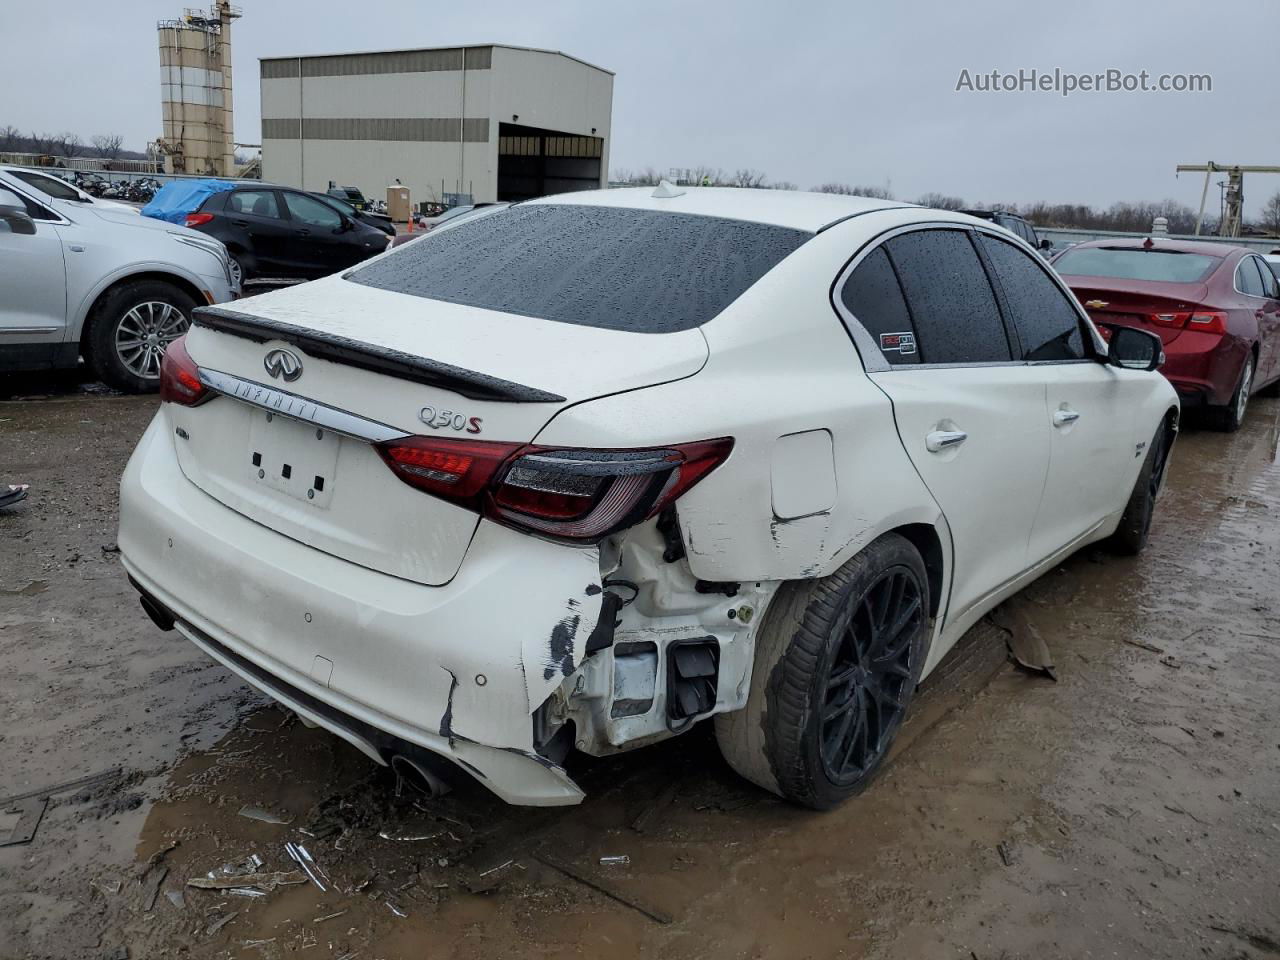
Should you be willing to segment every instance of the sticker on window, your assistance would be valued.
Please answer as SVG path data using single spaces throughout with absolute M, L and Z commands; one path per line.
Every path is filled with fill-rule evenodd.
M 905 355 L 912 355 L 916 353 L 916 341 L 912 332 L 900 332 L 896 333 L 880 333 L 880 348 L 884 353 L 895 352 Z

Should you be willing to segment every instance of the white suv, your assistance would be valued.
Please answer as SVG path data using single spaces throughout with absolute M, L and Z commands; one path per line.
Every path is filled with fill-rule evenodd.
M 103 206 L 55 197 L 8 171 L 0 169 L 0 372 L 75 366 L 82 354 L 102 380 L 119 389 L 137 392 L 158 389 L 161 359 L 167 345 L 185 332 L 194 307 L 227 301 L 238 293 L 231 280 L 228 255 L 221 242 L 185 228 Z
M 342 274 L 224 308 L 198 309 L 191 332 L 166 355 L 161 407 L 123 476 L 119 545 L 148 613 L 299 714 L 430 784 L 460 768 L 511 803 L 566 804 L 583 796 L 561 764 L 570 748 L 601 756 L 674 736 L 712 715 L 725 757 L 747 778 L 798 803 L 825 808 L 860 789 L 884 757 L 918 681 L 983 613 L 1083 545 L 1106 538 L 1130 553 L 1142 547 L 1177 425 L 1177 395 L 1158 372 L 1159 340 L 1137 329 L 1118 329 L 1108 349 L 1070 293 L 1031 247 L 997 226 L 960 214 L 844 196 L 665 186 L 545 197 L 439 230 Z

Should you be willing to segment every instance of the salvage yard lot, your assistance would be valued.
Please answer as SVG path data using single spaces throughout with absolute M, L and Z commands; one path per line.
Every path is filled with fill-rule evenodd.
M 174 633 L 160 633 L 143 614 L 114 554 L 118 478 L 157 401 L 71 392 L 43 399 L 0 401 L 0 481 L 32 483 L 31 500 L 0 515 L 0 796 L 9 797 L 119 768 L 119 774 L 54 794 L 31 844 L 0 849 L 0 957 L 161 957 L 777 957 L 1266 957 L 1280 955 L 1280 729 L 1273 718 L 1280 695 L 1280 400 L 1257 400 L 1238 435 L 1184 430 L 1146 554 L 1134 561 L 1087 549 L 1025 591 L 1020 599 L 1056 657 L 1057 684 L 1005 664 L 1002 634 L 987 622 L 977 626 L 925 684 L 890 765 L 864 794 L 827 815 L 795 809 L 739 780 L 720 759 L 707 729 L 611 761 L 580 761 L 575 771 L 589 795 L 582 807 L 549 810 L 507 808 L 473 785 L 431 803 L 396 793 L 395 779 L 339 740 L 295 722 Z M 257 853 L 268 871 L 294 870 L 284 842 L 302 842 L 332 881 L 324 893 L 311 883 L 284 886 L 259 899 L 185 887 L 186 880 Z M 289 824 L 269 824 L 238 815 L 245 804 L 279 813 Z

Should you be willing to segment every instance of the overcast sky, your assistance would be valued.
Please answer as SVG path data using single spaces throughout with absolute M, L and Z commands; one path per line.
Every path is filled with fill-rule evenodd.
M 976 202 L 1076 201 L 1105 206 L 1114 201 L 1175 199 L 1198 206 L 1203 175 L 1173 173 L 1178 162 L 1280 163 L 1280 98 L 1274 86 L 1280 37 L 1280 1 L 1243 0 L 1225 7 L 1194 0 L 969 0 L 934 3 L 854 0 L 826 3 L 701 0 L 695 3 L 508 2 L 433 3 L 412 0 L 243 0 L 244 17 L 234 29 L 236 140 L 259 141 L 258 57 L 495 42 L 558 49 L 615 71 L 612 169 L 679 166 L 752 167 L 806 189 L 828 180 L 889 186 L 900 200 L 934 190 Z M 5 51 L 0 60 L 0 124 L 92 134 L 120 132 L 135 150 L 160 133 L 159 72 L 155 20 L 181 14 L 181 1 L 129 0 L 119 5 L 62 0 L 55 6 L 7 3 L 4 10 Z M 956 93 L 962 69 L 974 74 L 1023 69 L 1091 73 L 1108 69 L 1212 75 L 1210 93 Z M 1280 175 L 1246 177 L 1247 211 L 1252 214 L 1280 187 Z M 1217 215 L 1217 188 L 1211 188 L 1210 206 Z

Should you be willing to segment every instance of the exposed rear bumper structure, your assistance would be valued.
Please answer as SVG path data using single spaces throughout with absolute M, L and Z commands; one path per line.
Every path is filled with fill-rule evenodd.
M 158 624 L 170 617 L 183 635 L 252 685 L 385 764 L 398 755 L 423 761 L 426 753 L 448 759 L 509 803 L 555 805 L 579 803 L 583 795 L 561 767 L 539 754 L 534 746 L 532 712 L 575 670 L 600 608 L 598 552 L 569 549 L 482 523 L 465 566 L 448 586 L 428 587 L 362 567 L 288 539 L 232 511 L 191 484 L 179 470 L 169 423 L 162 409 L 144 435 L 122 479 L 120 546 L 124 565 Z

